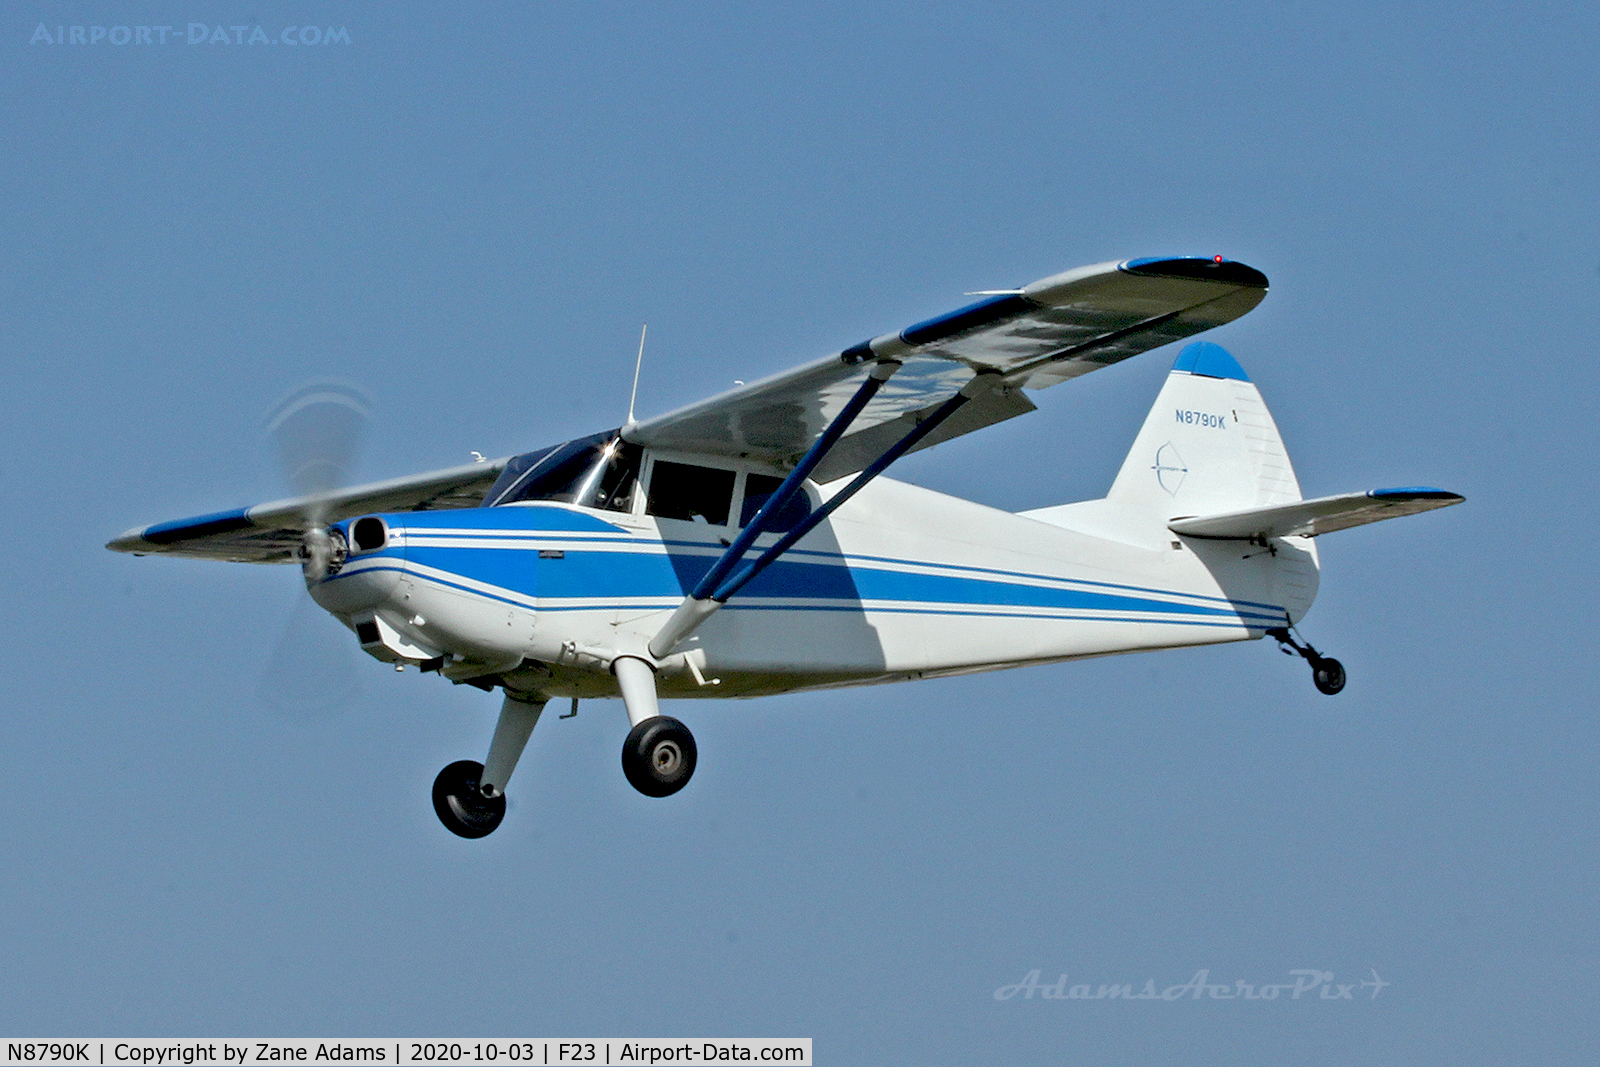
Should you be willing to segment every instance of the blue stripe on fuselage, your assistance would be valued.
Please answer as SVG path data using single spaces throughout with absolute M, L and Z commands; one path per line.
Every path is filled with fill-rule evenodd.
M 847 557 L 843 553 L 795 547 L 784 556 L 785 563 L 814 561 L 833 566 L 883 564 L 893 567 L 900 566 L 935 567 L 964 574 L 1002 579 L 1044 580 L 1125 593 L 1178 596 L 1235 608 L 1246 607 L 1281 614 L 1281 606 L 1259 602 L 1141 586 L 961 564 L 855 553 Z M 631 545 L 630 551 L 654 551 L 659 544 L 674 558 L 674 570 L 688 577 L 685 585 L 674 593 L 693 587 L 725 547 L 715 543 L 682 540 L 644 541 L 634 538 L 579 536 L 560 530 L 541 529 L 515 552 L 556 544 Z M 456 525 L 446 536 L 451 541 L 506 541 L 508 534 L 500 532 L 475 533 Z
M 1099 590 L 1032 585 L 986 578 L 930 574 L 794 560 L 779 560 L 741 592 L 740 600 L 875 601 L 914 604 L 957 604 L 995 607 L 1159 613 L 1204 617 L 1250 617 L 1278 623 L 1282 609 L 1268 608 L 1272 615 L 1242 604 L 1228 607 L 1177 602 Z M 409 545 L 406 559 L 420 566 L 542 599 L 612 601 L 625 598 L 685 596 L 717 558 L 712 554 L 566 550 L 563 558 L 540 560 L 532 550 Z
M 676 600 L 692 589 L 720 555 L 719 544 L 594 535 L 629 533 L 625 529 L 557 505 L 396 514 L 391 524 L 410 533 L 403 548 L 396 544 L 358 559 L 402 558 L 422 567 L 530 598 L 583 602 L 592 607 L 651 598 Z M 1187 593 L 961 565 L 796 549 L 753 580 L 736 600 L 752 607 L 806 611 L 801 605 L 761 605 L 761 601 L 817 602 L 868 601 L 882 606 L 873 610 L 946 611 L 955 605 L 981 609 L 1116 612 L 1221 620 L 1281 625 L 1285 616 L 1282 606 Z M 871 563 L 913 565 L 963 573 L 930 574 L 875 567 Z M 555 541 L 564 546 L 562 558 L 540 560 L 537 549 Z M 500 540 L 500 546 L 472 543 L 479 540 Z M 1029 579 L 1073 586 L 1031 584 Z M 430 545 L 414 542 L 436 539 L 447 543 Z M 1164 597 L 1211 603 L 1178 602 Z M 490 591 L 478 594 L 500 600 Z

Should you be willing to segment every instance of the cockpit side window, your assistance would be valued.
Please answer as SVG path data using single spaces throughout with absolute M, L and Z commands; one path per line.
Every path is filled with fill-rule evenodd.
M 529 501 L 549 501 L 575 504 L 615 511 L 630 511 L 642 450 L 624 442 L 612 431 L 573 441 L 542 452 L 527 453 L 513 458 L 485 498 L 485 507 Z
M 729 518 L 735 479 L 733 471 L 661 460 L 653 464 L 646 508 L 649 514 L 659 517 L 706 523 L 713 525 L 726 525 Z
M 631 512 L 643 451 L 639 446 L 631 445 L 616 439 L 611 454 L 606 456 L 591 494 L 592 502 L 585 501 L 590 506 L 605 510 L 620 512 Z
M 741 526 L 748 526 L 762 507 L 782 483 L 783 479 L 753 472 L 747 474 L 741 512 Z M 790 498 L 766 527 L 770 531 L 785 532 L 793 528 L 809 516 L 812 510 L 810 499 L 803 489 Z

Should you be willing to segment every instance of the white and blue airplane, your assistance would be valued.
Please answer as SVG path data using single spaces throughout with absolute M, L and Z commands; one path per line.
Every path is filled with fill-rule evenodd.
M 432 796 L 441 822 L 460 837 L 484 837 L 502 821 L 507 783 L 549 700 L 621 696 L 631 726 L 621 754 L 625 776 L 641 793 L 661 798 L 684 787 L 698 756 L 689 728 L 659 711 L 659 698 L 738 697 L 927 678 L 1112 654 L 1271 637 L 1308 661 L 1322 693 L 1343 688 L 1344 668 L 1293 635 L 1319 589 L 1316 535 L 1461 502 L 1462 496 L 1432 488 L 1377 489 L 1305 500 L 1276 426 L 1255 386 L 1227 350 L 1203 340 L 1184 346 L 1106 497 L 1013 514 L 883 477 L 897 457 L 1036 409 L 1028 394 L 1234 320 L 1263 300 L 1268 280 L 1257 270 L 1219 256 L 1133 259 L 1059 273 L 671 413 L 522 455 L 134 529 L 108 544 L 115 551 L 302 566 L 308 591 L 375 658 L 505 694 L 485 762 L 457 761 L 439 773 Z

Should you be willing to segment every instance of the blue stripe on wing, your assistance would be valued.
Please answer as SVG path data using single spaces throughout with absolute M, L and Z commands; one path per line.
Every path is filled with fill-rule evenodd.
M 942 340 L 1027 313 L 1039 310 L 1041 305 L 1015 294 L 995 296 L 913 325 L 901 331 L 900 336 L 907 344 L 919 346 Z
M 153 544 L 164 545 L 186 540 L 234 532 L 255 526 L 248 517 L 248 509 L 236 509 L 197 517 L 160 523 L 145 528 L 140 535 L 142 539 Z

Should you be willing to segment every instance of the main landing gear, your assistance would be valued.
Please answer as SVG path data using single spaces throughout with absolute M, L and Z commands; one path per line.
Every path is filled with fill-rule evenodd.
M 468 760 L 452 763 L 440 772 L 433 785 L 433 805 L 438 816 L 447 829 L 461 837 L 472 839 L 486 836 L 498 827 L 506 812 L 505 787 L 546 704 L 543 698 L 514 694 L 507 691 L 485 765 Z
M 1302 656 L 1311 665 L 1315 687 L 1323 694 L 1334 695 L 1342 690 L 1346 681 L 1346 671 L 1337 659 L 1323 656 L 1308 644 L 1302 644 L 1296 641 L 1288 628 L 1279 628 L 1266 631 L 1267 636 L 1274 637 L 1285 654 Z
M 659 714 L 653 669 L 644 660 L 632 657 L 618 657 L 613 666 L 632 727 L 623 746 L 621 761 L 624 773 L 630 784 L 646 796 L 663 797 L 673 794 L 687 784 L 695 769 L 698 751 L 691 733 L 679 720 Z
M 445 827 L 462 838 L 482 838 L 497 829 L 506 811 L 505 788 L 546 703 L 543 697 L 507 692 L 485 764 L 463 759 L 442 769 L 433 786 L 433 807 Z M 612 664 L 632 727 L 622 749 L 622 767 L 628 782 L 647 797 L 666 797 L 686 786 L 694 771 L 698 752 L 690 730 L 676 719 L 659 714 L 653 668 L 643 659 L 621 656 Z

